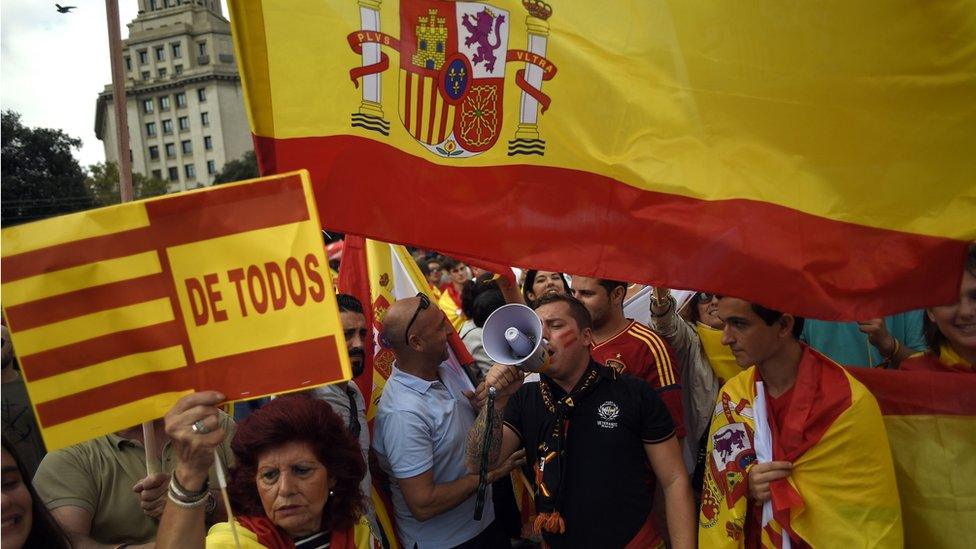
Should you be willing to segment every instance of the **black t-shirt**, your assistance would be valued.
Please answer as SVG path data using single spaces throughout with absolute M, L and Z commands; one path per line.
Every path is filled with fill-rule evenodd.
M 566 442 L 567 462 L 560 489 L 564 491 L 561 513 L 565 519 L 566 533 L 559 535 L 545 533 L 545 539 L 554 548 L 583 547 L 624 547 L 644 525 L 650 511 L 654 489 L 654 479 L 648 463 L 644 443 L 660 443 L 674 436 L 674 426 L 667 408 L 651 386 L 642 380 L 629 376 L 616 377 L 611 370 L 599 365 L 601 377 L 596 388 L 581 401 L 572 413 Z M 506 407 L 504 423 L 518 434 L 526 450 L 527 465 L 535 465 L 539 459 L 538 448 L 552 428 L 553 415 L 546 407 L 537 383 L 528 383 L 512 396 Z M 566 393 L 553 382 L 553 397 L 559 399 Z

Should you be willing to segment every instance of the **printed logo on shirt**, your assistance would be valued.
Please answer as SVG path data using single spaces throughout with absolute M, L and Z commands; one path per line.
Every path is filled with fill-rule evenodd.
M 610 368 L 614 370 L 618 375 L 623 374 L 627 370 L 626 366 L 619 358 L 619 353 L 617 359 L 612 358 L 606 360 L 605 366 Z
M 619 408 L 617 404 L 612 401 L 605 401 L 598 409 L 598 415 L 600 419 L 597 420 L 597 425 L 604 428 L 610 429 L 614 428 L 618 425 L 615 421 L 619 415 Z

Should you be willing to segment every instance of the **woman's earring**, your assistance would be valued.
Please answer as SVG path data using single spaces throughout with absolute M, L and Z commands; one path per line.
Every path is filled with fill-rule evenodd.
M 335 493 L 334 490 L 330 490 L 329 493 L 329 497 L 334 497 Z

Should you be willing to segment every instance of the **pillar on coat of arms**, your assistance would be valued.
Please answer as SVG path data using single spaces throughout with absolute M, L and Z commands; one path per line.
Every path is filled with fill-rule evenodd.
M 552 7 L 541 0 L 523 0 L 523 5 L 530 14 L 526 17 L 527 37 L 527 50 L 541 58 L 545 58 L 550 30 L 548 19 L 552 14 Z M 523 149 L 527 146 L 544 150 L 545 141 L 541 140 L 538 127 L 539 101 L 524 90 L 521 94 L 520 107 L 520 117 L 514 139 L 509 142 L 510 148 L 510 156 L 513 152 L 513 146 Z M 543 68 L 537 65 L 530 64 L 526 69 L 526 80 L 528 84 L 537 89 L 541 90 L 543 79 Z
M 388 131 L 389 124 L 385 121 L 381 100 L 381 77 L 379 73 L 363 75 L 362 100 L 357 114 L 352 114 L 354 126 L 358 120 L 362 124 L 364 116 L 372 121 L 366 124 L 375 128 L 377 123 Z M 358 0 L 362 31 L 380 32 L 380 7 L 383 0 Z M 377 43 L 363 43 L 362 48 L 362 66 L 365 67 L 379 63 L 381 58 L 381 45 Z

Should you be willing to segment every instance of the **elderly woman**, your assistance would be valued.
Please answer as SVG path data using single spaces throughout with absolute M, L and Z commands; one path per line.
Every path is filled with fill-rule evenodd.
M 969 251 L 960 289 L 959 299 L 955 303 L 926 309 L 926 314 L 923 321 L 923 330 L 930 352 L 916 354 L 901 362 L 900 369 L 907 370 L 954 371 L 974 373 L 976 361 L 976 246 L 971 246 Z
M 328 404 L 302 394 L 275 399 L 240 423 L 231 444 L 236 460 L 229 482 L 232 508 L 237 521 L 236 530 L 242 548 L 299 548 L 325 546 L 344 549 L 372 547 L 373 540 L 363 514 L 359 483 L 366 471 L 358 444 Z M 226 522 L 214 525 L 207 534 L 204 530 L 204 513 L 200 503 L 206 495 L 208 471 L 213 462 L 215 448 L 226 435 L 217 423 L 217 406 L 224 398 L 222 394 L 209 391 L 189 395 L 181 399 L 166 416 L 166 429 L 173 442 L 179 460 L 171 480 L 168 503 L 160 523 L 156 548 L 235 547 L 234 526 Z

